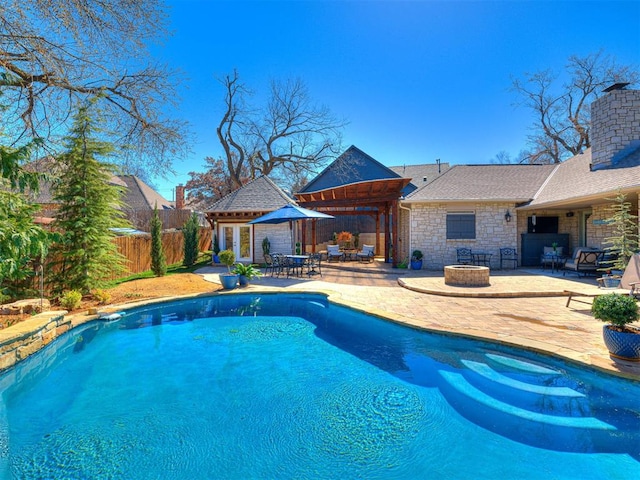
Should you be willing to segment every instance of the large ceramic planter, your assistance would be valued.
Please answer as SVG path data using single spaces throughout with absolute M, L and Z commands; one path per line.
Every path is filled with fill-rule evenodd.
M 238 283 L 240 287 L 246 287 L 249 285 L 250 281 L 247 276 L 243 275 L 239 275 L 239 279 Z
M 219 264 L 220 262 L 219 256 L 214 254 L 212 259 L 214 264 Z
M 220 274 L 219 276 L 220 282 L 222 286 L 225 290 L 229 290 L 233 289 L 237 286 L 238 282 L 238 275 L 234 274 L 230 274 L 226 273 L 228 274 Z
M 411 260 L 410 264 L 412 270 L 421 270 L 422 268 L 422 260 Z
M 603 336 L 604 342 L 611 355 L 616 358 L 636 362 L 640 361 L 640 334 L 621 332 L 607 328 L 610 326 L 606 324 L 603 328 Z

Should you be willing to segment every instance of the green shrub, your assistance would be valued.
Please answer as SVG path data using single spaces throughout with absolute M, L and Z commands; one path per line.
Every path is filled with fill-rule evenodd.
M 219 256 L 220 262 L 226 265 L 228 269 L 229 273 L 231 273 L 231 267 L 235 262 L 236 256 L 235 258 L 235 253 L 231 250 L 227 250 L 220 251 Z
M 77 309 L 80 305 L 82 299 L 82 295 L 80 291 L 76 290 L 71 290 L 65 292 L 59 299 L 61 306 L 67 310 L 73 310 Z
M 412 254 L 412 259 L 417 260 L 421 260 L 423 257 L 423 253 L 419 250 L 414 250 Z
M 95 289 L 92 293 L 94 299 L 99 302 L 98 303 L 103 305 L 109 303 L 111 299 L 111 294 L 107 291 L 103 289 Z
M 594 299 L 591 310 L 595 318 L 604 322 L 608 322 L 619 327 L 623 327 L 627 324 L 637 321 L 640 317 L 637 303 L 634 297 L 627 295 L 623 295 L 612 293 L 599 296 Z

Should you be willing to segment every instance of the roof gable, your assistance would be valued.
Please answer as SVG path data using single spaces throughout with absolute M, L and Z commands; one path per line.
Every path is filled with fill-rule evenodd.
M 122 200 L 128 209 L 137 211 L 144 210 L 152 210 L 157 206 L 158 210 L 165 209 L 170 209 L 174 208 L 173 203 L 168 201 L 146 183 L 136 176 L 132 175 L 119 175 L 118 178 L 126 184 Z
M 359 149 L 352 145 L 310 182 L 297 193 L 307 193 L 314 192 L 365 181 L 395 178 L 402 178 L 396 173 Z
M 208 212 L 234 212 L 257 211 L 270 211 L 275 210 L 289 203 L 296 204 L 295 200 L 290 197 L 270 179 L 266 176 L 260 176 L 232 192 L 216 202 L 210 207 L 204 210 Z

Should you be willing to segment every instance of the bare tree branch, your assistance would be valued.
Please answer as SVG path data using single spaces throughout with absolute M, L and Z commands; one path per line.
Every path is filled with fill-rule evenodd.
M 614 59 L 601 51 L 584 57 L 574 55 L 569 58 L 565 70 L 566 82 L 560 87 L 555 87 L 560 76 L 548 70 L 525 75 L 524 80 L 516 79 L 512 80 L 512 89 L 520 99 L 519 104 L 528 108 L 534 113 L 535 121 L 531 128 L 533 133 L 529 137 L 531 160 L 536 163 L 558 163 L 570 156 L 576 155 L 590 147 L 590 104 L 599 97 L 603 89 L 615 82 L 624 81 L 632 83 L 637 82 L 639 78 L 638 71 L 631 67 L 617 64 Z
M 236 185 L 240 187 L 242 169 L 247 168 L 252 179 L 261 175 L 277 176 L 296 180 L 312 173 L 332 159 L 341 151 L 340 133 L 346 122 L 334 118 L 328 108 L 315 105 L 311 102 L 307 88 L 301 80 L 291 80 L 284 82 L 272 81 L 267 106 L 257 113 L 246 106 L 245 99 L 249 93 L 235 71 L 221 80 L 225 90 L 225 111 L 217 128 L 218 138 L 224 150 L 229 174 Z
M 166 34 L 164 8 L 160 0 L 33 0 L 29 2 L 6 0 L 0 7 L 0 92 L 3 104 L 12 106 L 0 119 L 0 130 L 15 146 L 37 138 L 42 139 L 50 150 L 55 150 L 68 127 L 69 120 L 78 103 L 92 97 L 98 97 L 107 119 L 111 142 L 124 147 L 121 159 L 124 166 L 143 166 L 153 174 L 170 172 L 172 159 L 185 153 L 186 123 L 166 118 L 163 112 L 175 104 L 174 74 L 165 67 L 148 63 L 148 45 Z

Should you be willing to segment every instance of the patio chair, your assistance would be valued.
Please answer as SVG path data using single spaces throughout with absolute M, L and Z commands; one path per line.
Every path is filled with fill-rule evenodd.
M 287 265 L 287 260 L 283 253 L 274 253 L 269 255 L 272 259 L 271 274 L 272 278 L 274 275 L 278 276 L 283 272 Z
M 327 248 L 327 261 L 329 262 L 334 261 L 332 260 L 339 261 L 344 260 L 344 254 L 341 250 L 340 252 L 340 247 L 337 245 L 328 245 Z
M 456 251 L 457 258 L 456 260 L 457 264 L 462 265 L 468 265 L 473 263 L 472 249 L 468 248 L 457 248 Z
M 313 275 L 318 275 L 322 276 L 321 266 L 322 260 L 322 253 L 311 253 L 306 263 L 307 269 L 307 274 L 309 277 Z
M 638 298 L 640 297 L 640 254 L 634 254 L 629 261 L 629 262 L 623 273 L 620 286 L 622 288 L 630 290 L 630 294 Z
M 358 261 L 362 261 L 367 260 L 365 261 L 369 262 L 373 261 L 374 257 L 374 245 L 369 245 L 363 244 L 362 249 L 362 250 L 356 253 L 356 256 Z
M 604 251 L 582 248 L 577 248 L 573 257 L 565 262 L 563 268 L 563 275 L 564 277 L 567 271 L 574 271 L 579 277 L 581 273 L 585 275 L 590 274 L 597 274 L 600 262 L 604 254 Z
M 511 265 L 513 269 L 517 269 L 518 265 L 518 261 L 517 252 L 515 248 L 506 247 L 499 249 L 500 253 L 500 268 L 504 270 L 504 265 Z

